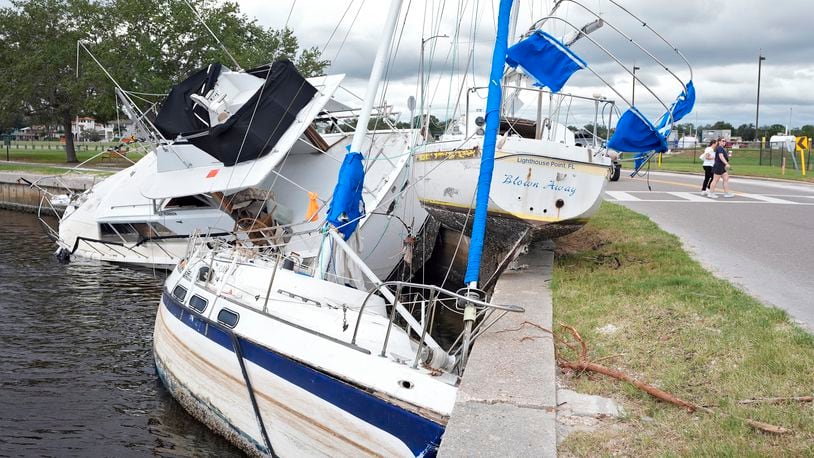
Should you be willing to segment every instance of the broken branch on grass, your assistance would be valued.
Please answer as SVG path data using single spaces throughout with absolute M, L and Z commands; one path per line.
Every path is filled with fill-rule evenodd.
M 809 402 L 814 402 L 814 396 L 801 396 L 797 397 L 780 397 L 762 398 L 758 398 L 743 400 L 738 401 L 738 404 L 757 404 L 761 403 L 770 404 L 778 404 L 794 402 L 804 403 Z
M 658 399 L 685 408 L 690 412 L 700 411 L 714 415 L 718 414 L 711 409 L 682 399 L 646 383 L 640 381 L 620 371 L 609 368 L 588 360 L 587 355 L 587 345 L 574 327 L 563 324 L 560 326 L 569 332 L 580 344 L 582 349 L 578 361 L 570 361 L 561 357 L 557 351 L 557 360 L 560 367 L 567 368 L 577 371 L 590 371 L 602 374 L 630 384 Z M 754 429 L 773 434 L 787 434 L 792 431 L 782 427 L 739 417 L 733 415 L 733 417 L 741 420 Z M 566 342 L 561 337 L 557 341 Z

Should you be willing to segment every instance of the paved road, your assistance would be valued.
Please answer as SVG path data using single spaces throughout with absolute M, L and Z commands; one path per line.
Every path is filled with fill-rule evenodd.
M 649 179 L 643 177 L 631 178 L 624 176 L 617 182 L 608 183 L 605 200 L 618 203 L 648 216 L 663 229 L 676 235 L 706 268 L 742 287 L 752 295 L 767 304 L 777 306 L 789 312 L 793 318 L 814 332 L 814 185 L 764 180 L 732 178 L 730 188 L 737 195 L 733 198 L 713 200 L 700 195 L 702 176 L 651 172 Z

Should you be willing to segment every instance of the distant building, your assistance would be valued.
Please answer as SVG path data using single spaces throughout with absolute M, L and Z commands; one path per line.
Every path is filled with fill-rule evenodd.
M 677 148 L 693 148 L 699 145 L 696 137 L 692 136 L 685 136 L 680 138 L 677 142 Z
M 114 136 L 114 123 L 100 123 L 96 122 L 95 118 L 89 117 L 77 117 L 73 123 L 72 121 L 72 129 L 74 137 L 78 141 L 83 140 L 87 140 L 87 136 L 82 134 L 89 131 L 98 131 L 103 141 L 110 141 Z
M 731 129 L 707 129 L 702 131 L 702 142 L 704 143 L 721 138 L 728 140 L 731 138 Z

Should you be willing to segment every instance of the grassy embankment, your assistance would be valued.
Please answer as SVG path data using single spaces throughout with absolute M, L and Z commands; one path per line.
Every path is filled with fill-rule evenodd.
M 772 166 L 769 165 L 770 155 L 767 150 L 763 150 L 763 165 L 760 165 L 760 154 L 758 149 L 730 149 L 732 169 L 729 173 L 734 176 L 742 176 L 763 177 L 814 182 L 814 164 L 809 164 L 806 156 L 806 165 L 808 169 L 804 177 L 800 170 L 794 170 L 792 163 L 787 153 L 785 174 L 782 174 L 780 164 L 780 152 L 774 151 L 771 158 Z M 703 174 L 702 163 L 698 158 L 704 149 L 700 146 L 695 150 L 686 150 L 664 155 L 660 168 L 657 162 L 657 155 L 652 159 L 651 170 L 690 172 Z M 631 170 L 632 162 L 624 162 L 624 168 Z M 798 153 L 797 158 L 799 168 L 800 157 Z
M 726 281 L 714 277 L 686 254 L 677 238 L 662 231 L 647 218 L 625 208 L 606 202 L 585 228 L 559 241 L 553 280 L 554 322 L 574 325 L 589 345 L 589 358 L 658 387 L 681 398 L 713 409 L 720 414 L 690 413 L 678 407 L 658 401 L 630 385 L 596 374 L 565 375 L 565 380 L 578 391 L 612 397 L 623 404 L 627 414 L 611 426 L 592 433 L 572 433 L 560 447 L 562 454 L 584 456 L 613 455 L 640 456 L 668 455 L 743 456 L 814 455 L 814 403 L 794 403 L 775 405 L 740 405 L 737 401 L 759 397 L 809 396 L 814 394 L 814 337 L 793 324 L 783 310 L 767 308 Z M 774 424 L 793 430 L 791 435 L 775 436 L 755 431 L 735 416 Z
M 64 173 L 67 169 L 76 165 L 67 163 L 64 146 L 57 142 L 35 141 L 37 142 L 13 142 L 8 151 L 8 159 L 14 163 L 6 163 L 7 156 L 5 145 L 0 144 L 0 171 L 19 171 L 52 175 Z M 77 143 L 77 157 L 80 163 L 84 162 L 105 151 L 109 147 L 118 144 L 100 142 L 96 143 Z M 84 165 L 86 167 L 124 168 L 130 165 L 129 161 L 114 154 L 103 154 Z M 126 154 L 129 159 L 135 162 L 144 157 L 144 149 L 134 144 Z M 87 173 L 108 174 L 108 172 L 89 172 Z

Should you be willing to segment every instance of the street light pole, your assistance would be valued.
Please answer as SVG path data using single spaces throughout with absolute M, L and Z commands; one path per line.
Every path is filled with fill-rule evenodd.
M 423 126 L 424 122 L 425 92 L 424 63 L 424 54 L 425 44 L 429 41 L 438 38 L 448 38 L 447 34 L 440 34 L 442 35 L 437 35 L 424 39 L 422 39 L 420 51 L 420 63 L 419 67 L 420 83 L 420 103 L 418 127 L 422 135 L 424 134 Z M 427 137 L 429 134 L 429 128 L 427 125 Z
M 635 87 L 636 79 L 635 75 L 637 70 L 640 70 L 640 67 L 634 65 L 632 71 L 633 78 L 632 85 L 632 90 L 631 105 L 635 105 Z
M 755 140 L 760 141 L 759 165 L 762 165 L 762 150 L 763 144 L 760 139 L 759 132 L 759 111 L 760 89 L 761 71 L 762 61 L 766 59 L 762 54 L 762 52 L 759 53 L 758 66 L 757 93 L 756 106 L 755 138 Z

